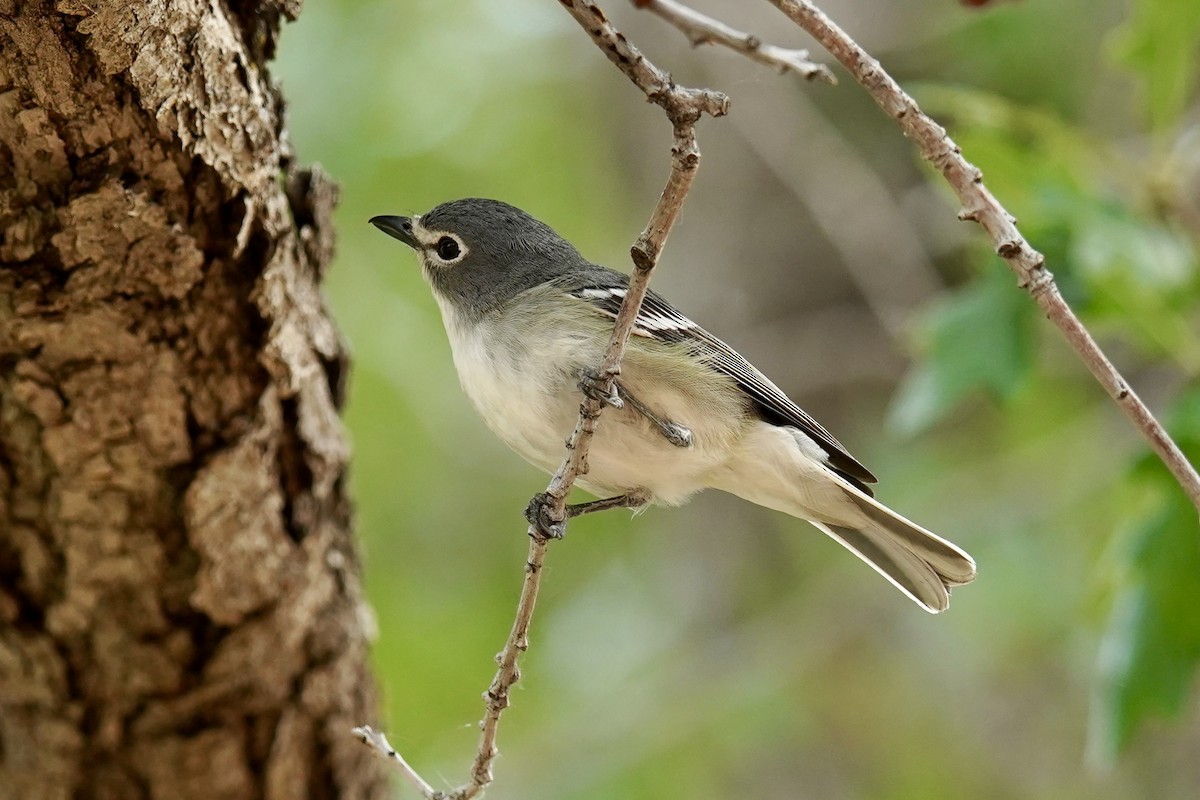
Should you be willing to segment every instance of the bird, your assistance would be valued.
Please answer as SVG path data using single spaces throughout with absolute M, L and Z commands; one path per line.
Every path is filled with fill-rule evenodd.
M 568 516 L 611 508 L 680 505 L 702 489 L 716 489 L 807 521 L 848 549 L 926 611 L 937 614 L 948 607 L 951 588 L 974 580 L 977 565 L 965 551 L 876 501 L 870 487 L 877 479 L 844 446 L 742 355 L 683 314 L 662 295 L 649 290 L 639 311 L 612 393 L 602 397 L 611 407 L 601 416 L 588 456 L 589 469 L 576 483 L 600 500 L 568 506 Z M 553 474 L 564 455 L 564 440 L 577 422 L 581 388 L 596 397 L 602 383 L 595 374 L 630 282 L 628 275 L 591 262 L 549 226 L 516 207 L 495 199 L 469 198 L 442 203 L 421 216 L 373 216 L 369 223 L 414 250 L 441 314 L 462 389 L 487 426 L 512 450 L 539 469 Z M 532 505 L 526 515 L 549 535 L 560 533 Z

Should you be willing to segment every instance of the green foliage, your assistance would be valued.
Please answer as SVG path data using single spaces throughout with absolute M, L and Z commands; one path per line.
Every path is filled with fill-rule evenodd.
M 1177 715 L 1188 699 L 1200 658 L 1200 526 L 1196 510 L 1161 463 L 1147 456 L 1132 470 L 1128 481 L 1143 498 L 1145 509 L 1131 524 L 1132 530 L 1119 553 L 1115 596 L 1107 632 L 1100 653 L 1100 685 L 1096 693 L 1090 753 L 1095 761 L 1108 761 L 1124 748 L 1143 719 L 1153 714 Z M 1171 432 L 1194 464 L 1200 457 L 1200 388 L 1183 397 L 1171 419 Z
M 1137 202 L 1147 193 L 1140 166 L 1116 155 L 1108 143 L 1047 114 L 1022 108 L 994 95 L 958 88 L 923 86 L 916 91 L 924 107 L 934 115 L 953 120 L 957 142 L 984 171 L 990 188 L 1021 220 L 1025 237 L 1043 250 L 1064 294 L 1095 332 L 1124 337 L 1147 357 L 1173 361 L 1188 374 L 1200 375 L 1200 332 L 1196 324 L 1195 298 L 1200 290 L 1200 275 L 1192 242 L 1176 224 L 1159 218 Z M 976 281 L 945 299 L 925 317 L 918 349 L 925 356 L 905 381 L 894 404 L 892 420 L 900 431 L 912 434 L 937 422 L 977 389 L 1006 400 L 1019 389 L 1036 361 L 1032 321 L 1036 311 L 990 254 L 980 251 L 987 263 Z
M 1200 57 L 1200 5 L 1192 0 L 1140 0 L 1134 3 L 1131 18 L 1118 30 L 1114 43 L 1119 58 L 1144 81 L 1145 100 L 1153 131 L 1165 131 L 1176 125 L 1183 114 L 1195 88 L 1198 75 L 1197 62 Z
M 1097 337 L 1125 345 L 1144 366 L 1163 364 L 1194 383 L 1200 380 L 1200 268 L 1194 238 L 1160 202 L 1155 155 L 1134 158 L 1117 149 L 1106 134 L 1048 112 L 986 92 L 956 87 L 922 86 L 916 92 L 926 110 L 950 122 L 953 135 L 968 157 L 983 169 L 990 189 L 1020 218 L 1026 238 L 1043 250 L 1065 296 Z M 1126 747 L 1147 715 L 1179 713 L 1189 699 L 1200 655 L 1200 532 L 1196 511 L 1158 459 L 1146 456 L 1128 468 L 1118 492 L 1142 499 L 1117 527 L 1134 530 L 1126 547 L 1116 550 L 1114 597 L 1101 659 L 1102 686 L 1094 693 L 1091 755 L 1098 760 L 1110 759 Z M 1001 264 L 991 257 L 980 276 L 942 301 L 925 317 L 920 361 L 905 380 L 893 407 L 892 420 L 902 432 L 928 429 L 979 390 L 1004 403 L 1032 381 L 1035 393 L 1049 391 L 1046 375 L 1037 374 L 1037 351 L 1030 325 L 1032 304 L 1017 294 Z M 1161 134 L 1177 125 L 1195 88 L 1197 44 L 1200 39 L 1200 5 L 1188 0 L 1144 0 L 1119 34 L 1121 58 L 1144 81 L 1152 131 Z M 1200 454 L 1200 389 L 1182 398 L 1170 427 L 1195 458 Z M 1166 186 L 1167 198 L 1180 188 Z
M 892 410 L 892 420 L 901 432 L 912 434 L 933 424 L 975 391 L 981 390 L 1000 400 L 1010 398 L 1025 382 L 1033 365 L 1035 308 L 1017 291 L 1011 276 L 999 270 L 991 270 L 929 313 L 924 320 L 924 357 L 906 378 L 899 389 Z

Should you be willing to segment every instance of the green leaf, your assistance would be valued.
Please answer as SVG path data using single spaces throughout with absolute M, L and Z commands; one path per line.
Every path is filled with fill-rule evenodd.
M 930 314 L 925 323 L 925 358 L 902 382 L 891 411 L 891 422 L 901 433 L 915 433 L 936 422 L 974 392 L 981 391 L 1005 400 L 1024 384 L 1033 363 L 1034 339 L 1034 305 L 1016 285 L 1011 273 L 997 266 L 990 269 L 973 284 L 957 293 Z
M 1197 73 L 1196 62 L 1200 52 L 1200 4 L 1193 0 L 1137 0 L 1132 17 L 1117 33 L 1114 41 L 1116 57 L 1140 76 L 1145 85 L 1147 111 L 1154 130 L 1163 130 L 1174 126 L 1180 118 L 1196 85 Z
M 1081 309 L 1101 334 L 1107 327 L 1133 339 L 1142 349 L 1158 358 L 1174 360 L 1187 374 L 1200 374 L 1200 334 L 1195 325 L 1195 296 L 1200 284 L 1196 253 L 1185 233 L 1156 220 L 1136 218 L 1125 207 L 1095 204 L 1080 204 L 1072 219 L 1069 264 L 1088 289 L 1088 302 Z
M 1080 201 L 1094 202 L 1101 176 L 1117 176 L 1121 183 L 1144 180 L 1143 173 L 1107 141 L 1044 109 L 1020 105 L 1001 95 L 960 86 L 926 83 L 911 88 L 925 111 L 946 124 L 965 155 L 982 170 L 989 189 L 1020 219 L 1027 238 L 1037 235 L 1040 230 L 1069 214 Z
M 951 119 L 958 143 L 986 173 L 989 186 L 1022 220 L 1022 231 L 1045 254 L 1065 297 L 1096 333 L 1132 340 L 1145 355 L 1174 361 L 1186 374 L 1200 374 L 1200 329 L 1196 328 L 1195 297 L 1200 281 L 1194 240 L 1178 225 L 1136 201 L 1146 193 L 1147 169 L 1069 123 L 1040 110 L 1023 108 L 1001 97 L 973 90 L 924 84 L 917 89 L 924 104 Z
M 1089 756 L 1094 762 L 1109 763 L 1127 745 L 1140 725 L 1150 716 L 1178 714 L 1187 699 L 1200 659 L 1200 518 L 1181 488 L 1156 458 L 1147 456 L 1129 477 L 1149 498 L 1150 508 L 1135 525 L 1127 547 L 1119 554 L 1121 577 L 1099 656 L 1100 681 L 1093 701 Z M 1200 388 L 1195 389 L 1178 402 L 1171 426 L 1179 444 L 1194 458 L 1200 451 Z

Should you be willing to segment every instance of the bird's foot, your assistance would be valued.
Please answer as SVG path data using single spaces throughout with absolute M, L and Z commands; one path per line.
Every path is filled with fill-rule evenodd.
M 617 409 L 623 408 L 624 404 L 618 391 L 616 381 L 612 382 L 611 387 L 606 387 L 607 381 L 597 369 L 586 367 L 580 370 L 580 379 L 577 386 L 587 397 Z
M 693 435 L 690 429 L 671 422 L 664 421 L 657 426 L 664 437 L 672 444 L 677 447 L 684 448 L 688 448 L 692 446 L 693 442 Z
M 673 445 L 682 448 L 688 448 L 692 446 L 694 438 L 691 430 L 674 422 L 661 418 L 635 397 L 629 393 L 627 389 L 619 384 L 614 383 L 614 388 L 620 397 L 654 425 L 661 435 Z
M 651 494 L 643 489 L 635 489 L 621 495 L 583 503 L 564 505 L 563 519 L 554 519 L 553 502 L 548 492 L 540 492 L 533 496 L 524 513 L 525 517 L 533 529 L 531 535 L 546 540 L 564 538 L 567 520 L 587 514 L 618 508 L 640 509 L 651 501 Z
M 548 493 L 540 492 L 533 496 L 525 510 L 524 516 L 532 527 L 532 535 L 543 540 L 562 539 L 565 535 L 565 519 L 555 519 L 552 513 L 553 502 Z

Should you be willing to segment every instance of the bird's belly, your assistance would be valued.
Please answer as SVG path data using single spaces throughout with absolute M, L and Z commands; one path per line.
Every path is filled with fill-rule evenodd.
M 513 371 L 495 365 L 476 362 L 468 365 L 458 364 L 462 386 L 472 404 L 490 430 L 508 446 L 527 461 L 548 472 L 555 471 L 565 449 L 566 438 L 570 431 L 567 420 L 568 415 L 559 399 L 528 378 L 523 379 Z
M 508 446 L 530 463 L 551 474 L 558 468 L 566 452 L 566 442 L 577 423 L 582 396 L 576 385 L 578 368 L 599 362 L 600 346 L 559 336 L 563 352 L 540 352 L 536 358 L 511 341 L 492 337 L 492 350 L 487 350 L 481 330 L 449 325 L 457 371 L 465 392 L 489 428 Z M 654 502 L 673 505 L 685 501 L 689 496 L 711 484 L 712 473 L 724 463 L 730 439 L 738 436 L 740 423 L 735 415 L 701 408 L 686 393 L 662 382 L 654 381 L 653 412 L 692 431 L 693 446 L 682 448 L 671 444 L 645 417 L 630 407 L 604 409 L 587 456 L 588 470 L 576 483 L 598 497 L 615 496 L 636 489 L 650 491 Z M 650 393 L 635 370 L 621 380 L 631 381 L 645 402 Z M 547 365 L 559 365 L 556 373 Z
M 589 472 L 578 481 L 581 486 L 597 496 L 611 496 L 637 489 L 649 490 L 655 503 L 670 505 L 682 504 L 693 494 L 711 485 L 710 474 L 724 461 L 721 452 L 711 446 L 711 431 L 696 428 L 696 417 L 674 415 L 671 420 L 692 430 L 694 443 L 689 447 L 679 447 L 672 444 L 635 411 L 627 408 L 604 410 L 588 456 Z
M 693 430 L 693 445 L 684 449 L 671 444 L 644 418 L 631 408 L 604 409 L 587 456 L 588 470 L 576 483 L 598 497 L 615 496 L 636 489 L 648 490 L 657 503 L 676 505 L 709 484 L 709 476 L 720 463 L 717 451 L 709 445 L 713 438 L 709 431 L 696 429 L 694 420 L 677 408 L 672 420 Z M 565 445 L 577 422 L 582 395 L 574 387 L 549 394 L 510 374 L 491 381 L 472 381 L 468 395 L 490 429 L 506 444 L 528 462 L 551 474 L 557 469 L 566 453 Z
M 635 489 L 648 490 L 657 503 L 672 505 L 684 502 L 688 497 L 708 485 L 708 476 L 720 462 L 713 450 L 704 446 L 706 438 L 703 431 L 694 431 L 694 446 L 683 448 L 671 444 L 632 409 L 606 408 L 601 416 L 587 456 L 588 472 L 577 479 L 578 486 L 599 497 L 616 496 Z M 471 398 L 490 429 L 506 444 L 527 461 L 550 474 L 557 469 L 566 453 L 565 445 L 577 422 L 582 395 L 576 391 L 552 395 L 509 384 L 511 391 L 501 398 L 476 391 Z

